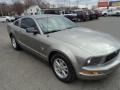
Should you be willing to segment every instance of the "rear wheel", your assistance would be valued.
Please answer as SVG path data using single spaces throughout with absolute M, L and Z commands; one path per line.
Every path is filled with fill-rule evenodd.
M 107 13 L 104 13 L 105 18 L 107 15 Z
M 117 12 L 116 15 L 118 18 L 120 15 L 120 13 Z
M 51 58 L 52 62 L 52 68 L 54 73 L 58 79 L 62 81 L 67 83 L 68 82 L 73 82 L 71 81 L 75 80 L 76 77 L 75 72 L 71 63 L 70 62 L 64 55 L 60 54 L 56 54 Z
M 6 22 L 10 22 L 7 18 L 6 21 Z
M 18 50 L 22 49 L 21 48 L 16 39 L 12 36 L 11 37 L 11 44 L 14 49 Z

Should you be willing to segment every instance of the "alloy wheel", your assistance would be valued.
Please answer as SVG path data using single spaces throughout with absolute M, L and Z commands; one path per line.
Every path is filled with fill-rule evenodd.
M 69 71 L 68 72 L 68 67 L 64 60 L 63 60 L 59 58 L 58 58 L 54 60 L 53 66 L 54 70 L 58 77 L 62 78 L 63 79 L 67 77 L 68 77 Z

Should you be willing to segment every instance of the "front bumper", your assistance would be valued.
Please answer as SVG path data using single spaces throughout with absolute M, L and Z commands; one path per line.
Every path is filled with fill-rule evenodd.
M 92 66 L 86 66 L 82 67 L 82 68 L 78 74 L 78 76 L 77 74 L 78 78 L 92 80 L 96 80 L 104 78 L 108 76 L 110 75 L 108 74 L 110 74 L 118 68 L 120 64 L 120 56 L 115 60 L 111 60 L 111 61 L 100 65 Z

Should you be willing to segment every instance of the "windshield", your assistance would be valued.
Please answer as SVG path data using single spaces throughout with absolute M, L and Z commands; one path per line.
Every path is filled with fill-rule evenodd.
M 64 17 L 60 16 L 57 16 L 55 17 L 42 18 L 38 19 L 37 20 L 44 34 L 49 33 L 55 32 L 67 29 L 71 28 L 76 27 L 76 24 Z

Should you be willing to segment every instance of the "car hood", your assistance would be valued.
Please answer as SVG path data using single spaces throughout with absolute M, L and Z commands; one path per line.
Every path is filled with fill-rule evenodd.
M 63 41 L 61 42 L 66 43 L 78 48 L 83 52 L 84 50 L 87 53 L 89 53 L 89 55 L 97 56 L 102 55 L 106 55 L 115 51 L 119 49 L 120 47 L 120 43 L 114 39 L 114 38 L 107 34 L 94 31 L 93 31 L 90 29 L 79 27 L 76 28 L 68 29 L 61 31 L 50 34 L 50 38 L 51 37 L 58 40 Z

